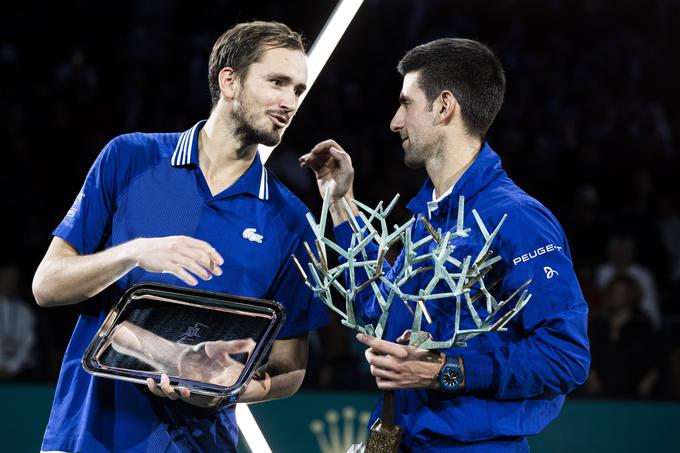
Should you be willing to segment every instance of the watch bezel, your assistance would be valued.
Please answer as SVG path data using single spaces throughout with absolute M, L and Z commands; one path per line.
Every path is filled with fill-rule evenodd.
M 438 380 L 442 390 L 446 392 L 454 392 L 460 390 L 462 382 L 462 368 L 457 357 L 448 357 L 438 376 Z

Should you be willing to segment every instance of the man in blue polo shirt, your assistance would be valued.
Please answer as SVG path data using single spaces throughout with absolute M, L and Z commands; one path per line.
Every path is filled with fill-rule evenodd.
M 459 196 L 465 196 L 464 224 L 473 228 L 468 238 L 455 238 L 456 256 L 477 256 L 485 240 L 478 229 L 471 210 L 476 210 L 486 226 L 497 226 L 504 214 L 508 216 L 491 248 L 502 260 L 486 282 L 500 281 L 490 290 L 497 300 L 504 300 L 531 278 L 531 299 L 520 314 L 509 323 L 507 331 L 477 336 L 467 342 L 467 347 L 432 352 L 404 345 L 414 318 L 401 302 L 391 305 L 383 341 L 359 333 L 358 340 L 367 345 L 366 356 L 379 389 L 394 390 L 395 422 L 405 429 L 400 450 L 418 452 L 525 452 L 529 449 L 526 437 L 538 433 L 558 415 L 567 393 L 586 380 L 590 362 L 588 338 L 586 334 L 587 308 L 574 272 L 565 235 L 557 220 L 544 206 L 517 187 L 502 169 L 500 159 L 483 139 L 502 104 L 506 79 L 499 61 L 490 50 L 478 42 L 464 39 L 441 39 L 414 48 L 405 55 L 397 67 L 404 78 L 399 107 L 390 125 L 393 131 L 399 133 L 408 168 L 425 168 L 429 177 L 418 195 L 407 205 L 416 218 L 424 218 L 443 232 L 456 230 Z M 332 195 L 330 207 L 338 243 L 348 247 L 352 232 L 340 199 L 353 199 L 351 159 L 336 142 L 328 139 L 300 158 L 301 164 L 314 170 L 321 194 L 329 187 Z M 421 326 L 437 340 L 449 340 L 454 330 L 455 301 L 443 299 L 427 303 L 433 323 Z M 365 291 L 358 294 L 357 307 L 363 317 L 375 323 L 382 312 L 372 292 Z M 431 280 L 433 271 L 420 273 L 400 289 L 414 295 Z M 416 221 L 411 232 L 414 243 L 429 234 L 423 222 Z M 474 327 L 470 314 L 461 320 L 461 329 Z M 404 254 L 396 260 L 391 272 L 400 272 Z M 380 403 L 374 412 L 371 423 L 380 415 Z
M 315 302 L 288 258 L 292 253 L 304 254 L 303 242 L 315 239 L 305 219 L 306 207 L 263 167 L 257 152 L 257 144 L 276 145 L 295 112 L 307 78 L 306 58 L 300 36 L 281 23 L 254 22 L 236 25 L 221 36 L 214 45 L 209 62 L 209 79 L 212 101 L 210 117 L 182 133 L 147 134 L 137 133 L 116 137 L 104 148 L 89 172 L 79 196 L 56 230 L 51 244 L 34 277 L 33 290 L 38 303 L 45 307 L 80 303 L 81 314 L 64 358 L 42 450 L 75 452 L 120 451 L 139 452 L 236 451 L 237 433 L 233 408 L 218 410 L 218 403 L 170 386 L 166 375 L 157 383 L 150 380 L 148 388 L 130 383 L 95 378 L 83 372 L 80 359 L 114 301 L 126 288 L 140 282 L 184 284 L 212 291 L 276 300 L 286 306 L 286 322 L 272 348 L 262 379 L 250 383 L 239 401 L 250 402 L 290 396 L 299 388 L 305 373 L 309 331 L 324 325 L 327 316 L 322 304 Z

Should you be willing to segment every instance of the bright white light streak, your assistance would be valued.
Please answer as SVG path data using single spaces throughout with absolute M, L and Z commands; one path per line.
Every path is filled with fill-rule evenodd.
M 323 68 L 340 40 L 362 4 L 364 0 L 341 0 L 336 7 L 310 50 L 308 58 L 308 73 L 307 90 L 303 93 L 298 102 L 298 108 L 299 108 Z M 260 144 L 258 148 L 263 163 L 267 161 L 272 152 L 274 147 L 265 146 Z
M 256 453 L 273 453 L 269 446 L 247 405 L 242 403 L 236 405 L 235 413 L 238 426 L 242 433 L 251 452 Z
M 315 81 L 350 24 L 364 0 L 341 0 L 333 12 L 330 18 L 325 25 L 316 41 L 310 49 L 308 60 L 308 87 L 301 97 L 299 102 L 301 103 L 309 92 Z
M 341 0 L 336 7 L 310 50 L 308 58 L 308 74 L 307 89 L 299 99 L 298 108 L 310 91 L 315 81 L 362 4 L 364 0 Z M 251 451 L 259 453 L 272 453 L 260 429 L 246 404 L 238 403 L 236 407 L 236 415 L 237 423 Z M 267 161 L 274 148 L 259 144 L 258 149 L 263 163 Z

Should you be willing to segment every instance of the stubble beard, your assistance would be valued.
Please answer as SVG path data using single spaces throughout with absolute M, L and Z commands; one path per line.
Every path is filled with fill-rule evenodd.
M 262 144 L 266 146 L 274 146 L 278 145 L 282 137 L 282 133 L 277 130 L 272 124 L 272 129 L 264 128 L 259 128 L 254 125 L 254 121 L 249 102 L 245 94 L 240 94 L 236 107 L 233 111 L 232 115 L 235 125 L 234 130 L 234 134 L 244 145 Z
M 408 147 L 404 147 L 404 163 L 407 168 L 416 170 L 424 167 L 425 160 L 423 156 L 424 151 L 419 147 L 410 142 L 411 138 L 409 138 L 409 142 Z
M 425 168 L 427 162 L 441 157 L 443 150 L 441 146 L 441 139 L 437 137 L 425 137 L 421 136 L 419 141 L 417 140 L 413 140 L 413 136 L 409 136 L 408 146 L 404 148 L 404 163 L 407 168 L 415 170 Z

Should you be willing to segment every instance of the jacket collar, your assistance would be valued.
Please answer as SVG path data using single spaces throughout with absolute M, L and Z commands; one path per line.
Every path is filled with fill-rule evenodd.
M 437 203 L 438 207 L 433 209 L 433 194 L 434 186 L 430 178 L 427 178 L 417 195 L 408 203 L 407 208 L 415 214 L 428 214 L 431 212 L 444 212 L 450 208 L 451 199 L 454 202 L 453 206 L 457 206 L 459 196 L 464 196 L 466 200 L 472 197 L 484 188 L 494 179 L 504 174 L 501 164 L 500 158 L 485 141 L 481 150 L 472 164 L 455 184 L 450 193 Z M 428 203 L 430 203 L 430 209 L 428 209 Z

